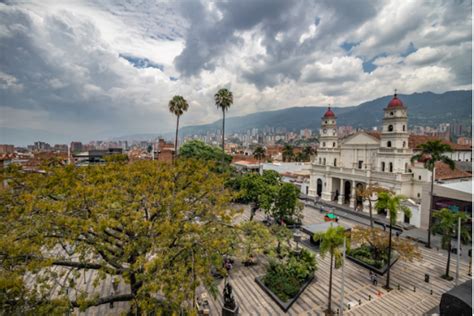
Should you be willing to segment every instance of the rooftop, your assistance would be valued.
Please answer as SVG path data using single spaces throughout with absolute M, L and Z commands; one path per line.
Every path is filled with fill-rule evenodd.
M 462 181 L 450 183 L 440 184 L 440 186 L 451 189 L 459 191 L 466 193 L 472 194 L 472 184 L 473 184 L 472 180 L 468 181 Z

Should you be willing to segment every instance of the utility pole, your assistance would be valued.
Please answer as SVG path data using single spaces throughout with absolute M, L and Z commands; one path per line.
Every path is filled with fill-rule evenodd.
M 458 285 L 459 277 L 459 271 L 460 253 L 460 245 L 461 241 L 460 237 L 461 231 L 461 217 L 458 217 L 458 221 L 457 242 L 457 255 L 456 270 L 456 274 L 455 283 L 456 287 Z
M 340 315 L 343 315 L 344 305 L 344 292 L 345 278 L 345 274 L 344 270 L 346 253 L 346 237 L 344 237 L 343 246 L 343 253 L 342 272 L 342 283 L 341 287 L 340 304 Z

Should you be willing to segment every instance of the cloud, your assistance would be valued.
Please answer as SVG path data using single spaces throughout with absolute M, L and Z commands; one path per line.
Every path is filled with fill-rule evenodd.
M 447 2 L 351 1 L 313 1 L 255 0 L 207 2 L 201 1 L 157 2 L 153 0 L 134 2 L 123 0 L 73 0 L 65 2 L 43 0 L 38 2 L 8 1 L 0 6 L 0 107 L 3 116 L 14 118 L 0 120 L 0 127 L 35 128 L 63 134 L 65 139 L 93 139 L 134 133 L 165 132 L 173 129 L 174 119 L 167 109 L 168 100 L 176 94 L 183 95 L 192 106 L 182 118 L 182 125 L 210 122 L 221 117 L 213 102 L 213 95 L 222 86 L 234 91 L 234 103 L 229 116 L 294 106 L 333 104 L 339 106 L 349 106 L 391 93 L 395 86 L 402 93 L 430 90 L 438 92 L 454 89 L 470 89 L 472 73 L 472 6 L 469 1 Z

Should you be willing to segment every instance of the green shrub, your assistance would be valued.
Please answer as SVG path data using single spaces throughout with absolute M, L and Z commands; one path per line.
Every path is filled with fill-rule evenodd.
M 305 249 L 301 249 L 301 253 L 297 254 L 290 252 L 287 257 L 279 261 L 271 260 L 267 268 L 266 274 L 263 278 L 263 282 L 281 301 L 287 301 L 296 295 L 303 284 L 314 272 L 316 268 L 316 262 L 315 257 L 312 253 Z

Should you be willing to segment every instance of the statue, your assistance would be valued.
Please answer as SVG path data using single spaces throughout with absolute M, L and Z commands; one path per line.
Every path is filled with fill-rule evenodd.
M 235 300 L 232 291 L 232 287 L 230 283 L 228 282 L 227 282 L 224 288 L 224 293 L 223 291 L 224 297 L 224 307 L 225 307 L 231 310 L 234 310 L 236 306 Z

